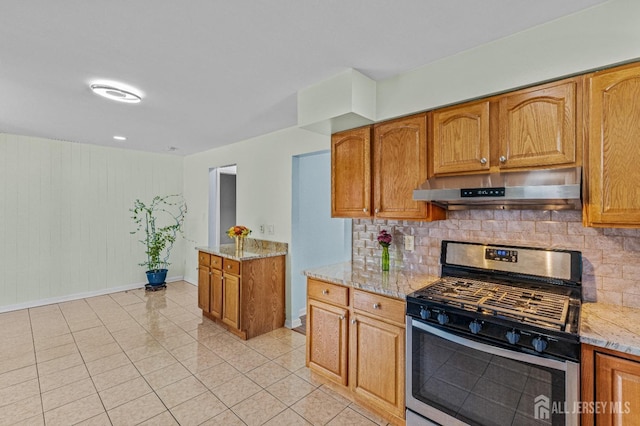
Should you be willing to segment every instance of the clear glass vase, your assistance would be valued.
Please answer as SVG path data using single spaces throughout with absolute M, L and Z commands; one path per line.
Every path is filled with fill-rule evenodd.
M 383 246 L 382 248 L 381 267 L 382 271 L 389 271 L 390 263 L 389 253 L 388 246 Z

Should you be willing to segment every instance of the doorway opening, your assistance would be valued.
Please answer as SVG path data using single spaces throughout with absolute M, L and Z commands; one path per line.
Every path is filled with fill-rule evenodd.
M 210 169 L 209 176 L 210 181 L 209 184 L 210 191 L 209 196 L 209 231 L 208 240 L 209 246 L 215 247 L 232 242 L 226 234 L 227 229 L 236 224 L 236 189 L 237 167 L 235 164 L 222 167 L 214 168 Z

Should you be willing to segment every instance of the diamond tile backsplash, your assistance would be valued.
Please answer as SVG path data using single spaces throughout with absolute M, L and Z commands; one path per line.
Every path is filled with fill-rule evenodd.
M 449 211 L 447 220 L 431 222 L 361 219 L 353 219 L 353 234 L 352 261 L 360 266 L 380 264 L 381 248 L 375 239 L 382 228 L 394 235 L 390 250 L 392 267 L 398 267 L 434 275 L 440 275 L 439 257 L 441 240 L 445 239 L 452 240 L 577 250 L 583 253 L 583 297 L 585 301 L 593 301 L 640 308 L 640 229 L 602 228 L 587 228 L 582 226 L 581 211 L 546 211 L 524 210 L 501 211 L 495 210 L 469 210 L 465 211 Z M 414 235 L 415 251 L 409 252 L 404 250 L 403 235 Z

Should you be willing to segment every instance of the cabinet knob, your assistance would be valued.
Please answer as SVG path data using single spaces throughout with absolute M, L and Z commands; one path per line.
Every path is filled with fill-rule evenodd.
M 338 318 L 341 320 L 341 321 L 345 319 L 345 316 L 343 315 Z
M 357 322 L 357 321 L 354 317 L 351 321 L 351 324 L 356 324 Z
M 380 309 L 380 304 L 376 303 L 373 304 L 373 309 Z
M 480 163 L 483 165 L 485 165 L 487 163 L 487 159 L 483 157 L 483 158 L 480 159 Z
M 209 275 L 212 275 L 211 271 L 210 273 L 209 271 Z
M 501 156 L 499 159 L 499 160 L 501 163 L 505 163 L 507 159 L 505 156 Z
M 367 212 L 367 208 L 363 208 L 363 212 L 367 213 L 365 212 Z
M 379 209 L 376 208 L 375 211 L 376 215 L 379 211 Z
M 231 265 L 228 265 L 227 268 L 230 269 L 231 269 Z
M 328 295 L 329 291 L 327 289 L 323 289 L 325 290 L 322 290 L 322 294 L 324 295 Z

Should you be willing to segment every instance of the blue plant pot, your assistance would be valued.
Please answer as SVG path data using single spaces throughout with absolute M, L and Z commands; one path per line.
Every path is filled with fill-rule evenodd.
M 156 286 L 164 284 L 168 270 L 166 269 L 159 269 L 155 270 L 146 271 L 147 279 L 150 286 Z

